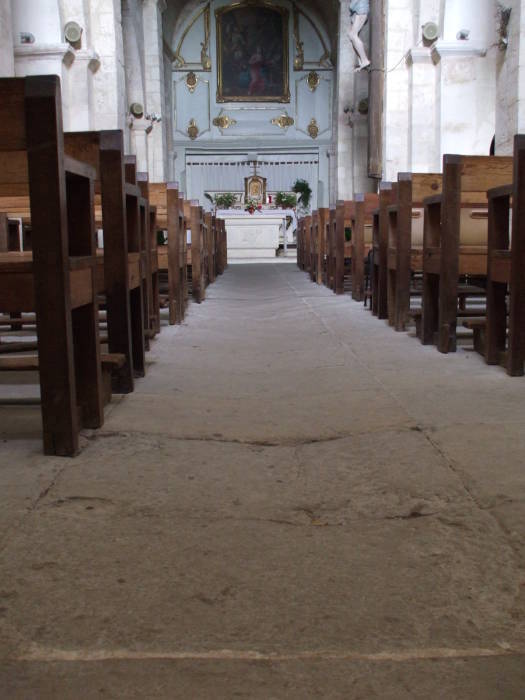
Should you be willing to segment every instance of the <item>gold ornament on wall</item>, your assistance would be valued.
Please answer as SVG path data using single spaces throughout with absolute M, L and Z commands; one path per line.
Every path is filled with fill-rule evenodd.
M 221 129 L 227 129 L 231 126 L 238 124 L 236 120 L 226 115 L 222 115 L 213 119 L 213 125 Z
M 319 74 L 315 71 L 311 71 L 307 77 L 307 84 L 309 88 L 312 92 L 316 92 L 315 91 L 319 85 L 321 80 Z
M 294 125 L 295 121 L 293 117 L 291 117 L 286 114 L 283 114 L 278 117 L 271 120 L 271 124 L 278 126 L 282 129 L 284 129 Z
M 199 133 L 199 129 L 196 123 L 195 119 L 191 119 L 188 126 L 187 131 L 188 135 L 192 140 L 196 139 Z
M 198 78 L 194 72 L 192 71 L 191 71 L 187 74 L 186 79 L 186 85 L 190 93 L 192 94 L 195 92 L 198 82 Z
M 319 133 L 319 127 L 317 122 L 315 118 L 312 118 L 307 128 L 308 133 L 312 139 L 316 139 L 318 137 Z

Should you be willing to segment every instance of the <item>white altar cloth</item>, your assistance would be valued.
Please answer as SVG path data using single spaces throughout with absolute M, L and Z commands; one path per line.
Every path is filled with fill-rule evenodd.
M 243 210 L 227 209 L 229 210 L 218 210 L 215 215 L 225 221 L 227 233 L 228 263 L 245 262 L 257 260 L 275 260 L 280 243 L 284 243 L 284 236 L 286 229 L 286 217 L 290 215 L 290 210 L 282 209 L 265 209 L 252 215 Z

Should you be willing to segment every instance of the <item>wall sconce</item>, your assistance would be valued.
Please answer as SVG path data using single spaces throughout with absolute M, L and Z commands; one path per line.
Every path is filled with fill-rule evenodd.
M 129 110 L 131 116 L 135 118 L 140 119 L 144 116 L 144 109 L 142 104 L 134 102 L 130 105 Z
M 83 30 L 81 26 L 75 21 L 70 21 L 65 25 L 64 30 L 64 36 L 66 41 L 75 48 L 80 48 L 80 44 Z

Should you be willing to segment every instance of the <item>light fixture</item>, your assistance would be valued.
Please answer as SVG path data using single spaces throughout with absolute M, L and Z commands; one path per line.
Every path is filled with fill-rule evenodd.
M 64 31 L 64 36 L 67 42 L 71 44 L 76 44 L 81 41 L 82 33 L 82 28 L 76 21 L 71 21 L 65 24 Z
M 141 119 L 144 115 L 144 110 L 143 105 L 137 102 L 133 102 L 130 106 L 129 110 L 131 115 L 136 118 Z
M 423 39 L 426 44 L 430 44 L 436 41 L 438 37 L 439 33 L 439 28 L 436 22 L 429 21 L 423 25 L 422 30 Z

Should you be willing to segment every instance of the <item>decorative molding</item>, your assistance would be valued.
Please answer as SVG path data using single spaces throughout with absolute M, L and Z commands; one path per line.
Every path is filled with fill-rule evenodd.
M 77 54 L 76 50 L 68 43 L 59 43 L 55 44 L 24 44 L 15 47 L 14 54 L 16 59 L 47 60 L 55 58 L 61 60 L 64 64 L 68 66 L 72 64 Z
M 295 124 L 294 118 L 284 113 L 277 118 L 273 118 L 271 121 L 272 124 L 278 126 L 282 129 L 286 129 L 291 126 Z
M 437 41 L 432 48 L 432 60 L 436 65 L 443 58 L 453 57 L 458 58 L 481 57 L 485 57 L 488 49 L 485 45 L 479 43 L 468 41 Z
M 213 125 L 217 127 L 222 130 L 226 130 L 231 126 L 235 126 L 238 121 L 232 118 L 227 115 L 221 115 L 214 118 L 213 121 Z
M 197 137 L 199 133 L 199 129 L 194 118 L 193 117 L 190 121 L 187 129 L 187 133 L 190 139 L 195 140 Z
M 191 71 L 187 74 L 186 78 L 185 83 L 188 90 L 191 94 L 193 94 L 197 88 L 198 82 L 199 79 L 193 71 Z
M 296 47 L 296 57 L 294 61 L 294 70 L 298 71 L 303 69 L 305 65 L 304 54 L 304 42 L 301 41 L 299 26 L 299 16 L 303 16 L 313 29 L 318 37 L 323 49 L 323 53 L 319 59 L 315 62 L 307 61 L 308 67 L 315 67 L 321 69 L 332 69 L 333 67 L 330 58 L 330 53 L 323 36 L 316 25 L 306 13 L 298 7 L 297 3 L 293 2 L 294 28 L 294 36 Z
M 311 92 L 315 92 L 319 85 L 321 80 L 319 74 L 315 71 L 311 71 L 308 75 L 306 81 L 309 88 Z
M 210 37 L 210 6 L 208 5 L 205 10 L 204 17 L 204 42 L 201 43 L 201 64 L 204 71 L 211 71 L 212 66 L 212 62 L 208 52 Z
M 432 48 L 422 47 L 414 47 L 408 52 L 406 59 L 406 63 L 409 68 L 414 64 L 433 64 L 432 52 Z
M 185 28 L 173 56 L 173 60 L 175 64 L 174 70 L 201 69 L 207 72 L 211 71 L 211 60 L 207 53 L 209 45 L 210 29 L 210 3 L 208 2 L 193 18 Z M 204 24 L 204 42 L 201 42 L 201 59 L 200 64 L 187 63 L 182 54 L 182 49 L 185 39 L 192 28 L 202 16 Z
M 318 137 L 319 133 L 319 127 L 317 122 L 315 118 L 312 118 L 307 128 L 308 133 L 309 135 L 312 139 L 316 139 Z
M 299 14 L 296 7 L 294 2 L 293 11 L 293 19 L 294 33 L 295 47 L 294 70 L 299 71 L 303 70 L 304 64 L 304 43 L 300 40 L 299 23 Z

